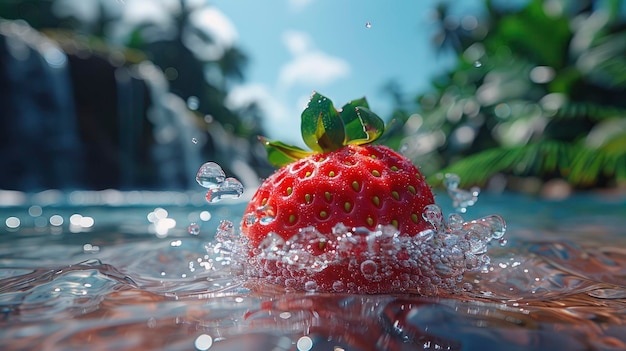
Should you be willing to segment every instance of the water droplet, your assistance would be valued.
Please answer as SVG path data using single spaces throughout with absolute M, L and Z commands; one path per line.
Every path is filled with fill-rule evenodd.
M 275 217 L 269 216 L 265 216 L 260 219 L 260 223 L 263 225 L 268 225 L 272 223 L 275 219 Z
M 196 177 L 196 181 L 202 186 L 209 189 L 216 188 L 220 186 L 220 184 L 224 182 L 226 177 L 224 172 L 220 166 L 216 163 L 212 162 L 207 162 L 202 165 L 198 171 Z
M 306 336 L 301 336 L 298 340 L 296 344 L 297 350 L 300 351 L 308 351 L 312 349 L 313 347 L 313 341 L 310 337 Z M 335 350 L 337 349 L 336 347 Z
M 447 189 L 449 189 L 447 190 L 459 188 L 458 187 L 460 183 L 460 178 L 458 175 L 454 174 L 447 174 L 446 173 L 444 182 Z
M 96 245 L 93 245 L 88 243 L 83 245 L 83 252 L 86 253 L 97 253 L 100 251 L 100 247 Z
M 210 220 L 212 216 L 210 212 L 208 211 L 202 211 L 199 216 L 202 221 L 208 221 Z
M 365 27 L 369 29 L 369 28 L 373 27 L 372 26 L 371 22 L 366 22 L 365 25 Z
M 453 207 L 458 211 L 462 213 L 466 212 L 467 208 L 473 206 L 477 202 L 479 193 L 480 193 L 480 188 L 476 187 L 473 187 L 469 190 L 459 189 L 460 181 L 460 177 L 455 174 L 446 174 L 445 176 L 444 183 L 447 189 L 448 196 L 453 200 Z
M 262 241 L 259 245 L 259 248 L 267 254 L 275 253 L 282 250 L 285 244 L 285 240 L 277 234 L 273 233 L 269 233 Z
M 310 291 L 314 291 L 317 289 L 318 285 L 315 281 L 306 281 L 304 285 L 305 290 Z
M 408 143 L 404 143 L 400 146 L 399 150 L 400 154 L 401 154 L 405 155 L 409 149 L 409 147 Z
M 195 348 L 200 351 L 204 351 L 207 350 L 212 347 L 213 343 L 213 339 L 210 335 L 206 334 L 201 334 L 195 339 L 194 344 Z
M 197 144 L 198 143 L 198 139 L 194 137 L 195 138 L 191 138 L 193 139 L 191 140 L 193 144 Z
M 200 227 L 199 225 L 195 223 L 191 223 L 188 227 L 187 229 L 189 234 L 194 235 L 199 235 L 200 231 Z
M 442 232 L 443 228 L 443 216 L 441 208 L 437 204 L 432 204 L 426 206 L 422 215 L 425 220 L 435 227 L 437 232 Z
M 370 260 L 366 260 L 361 263 L 360 268 L 362 274 L 367 276 L 376 274 L 378 268 L 376 263 L 374 261 Z
M 224 199 L 236 199 L 242 196 L 244 190 L 243 186 L 240 181 L 234 178 L 226 178 L 218 187 L 209 189 L 206 195 L 206 200 L 210 203 L 214 203 L 220 201 Z
M 216 232 L 215 239 L 218 243 L 224 243 L 235 240 L 237 236 L 235 232 L 234 224 L 228 220 L 222 220 L 219 225 Z
M 457 230 L 461 230 L 463 226 L 464 222 L 464 221 L 463 217 L 459 214 L 455 213 L 449 215 L 448 220 L 448 227 L 452 230 L 456 231 Z
M 248 226 L 253 225 L 255 222 L 256 224 L 257 219 L 256 215 L 254 213 L 250 212 L 251 213 L 247 213 L 244 217 L 244 223 Z
M 345 284 L 341 281 L 335 281 L 332 285 L 332 289 L 337 292 L 341 292 L 344 291 L 345 287 Z
M 482 65 L 482 62 L 477 60 L 477 62 L 476 60 L 473 64 L 473 66 L 477 68 L 482 67 L 483 63 Z
M 505 238 L 500 238 L 498 242 L 500 246 L 506 246 L 508 242 L 509 241 Z
M 18 217 L 14 217 L 12 216 L 13 217 L 8 217 L 5 221 L 5 225 L 10 229 L 16 229 L 20 227 L 21 221 Z
M 199 107 L 199 98 L 195 96 L 190 96 L 187 100 L 187 106 L 189 109 L 194 111 L 198 109 Z

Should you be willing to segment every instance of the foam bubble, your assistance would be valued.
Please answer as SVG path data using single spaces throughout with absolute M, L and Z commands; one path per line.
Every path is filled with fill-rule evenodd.
M 506 229 L 506 224 L 500 216 L 492 216 L 466 221 L 457 213 L 446 222 L 441 215 L 441 209 L 433 205 L 428 216 L 437 226 L 436 230 L 426 230 L 413 236 L 402 235 L 392 226 L 380 226 L 372 231 L 365 228 L 348 228 L 342 224 L 336 225 L 330 234 L 323 234 L 311 227 L 302 229 L 287 241 L 273 233 L 267 236 L 257 248 L 247 248 L 256 254 L 247 261 L 249 275 L 265 278 L 273 282 L 284 282 L 284 278 L 289 279 L 289 287 L 309 291 L 328 291 L 358 293 L 395 292 L 411 291 L 426 295 L 436 295 L 443 291 L 454 293 L 467 290 L 469 285 L 463 282 L 463 275 L 467 272 L 482 270 L 490 261 L 486 250 L 492 243 L 499 244 Z M 329 283 L 322 272 L 326 269 L 334 271 L 347 270 L 348 274 L 337 276 L 336 280 Z M 378 284 L 375 288 L 359 286 L 359 280 Z

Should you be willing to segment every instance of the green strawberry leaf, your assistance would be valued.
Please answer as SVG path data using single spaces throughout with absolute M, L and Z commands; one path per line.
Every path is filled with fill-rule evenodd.
M 268 154 L 268 161 L 273 165 L 277 167 L 281 167 L 297 160 L 308 156 L 314 153 L 313 152 L 307 151 L 295 146 L 290 145 L 277 141 L 270 140 L 264 137 L 259 136 L 259 140 L 262 142 L 266 149 Z
M 350 101 L 344 105 L 339 113 L 342 120 L 344 124 L 346 133 L 344 144 L 348 143 L 352 140 L 367 139 L 367 134 L 365 133 L 365 129 L 361 120 L 358 115 L 358 107 L 368 107 L 368 104 L 364 96 L 363 98 Z
M 351 138 L 346 140 L 346 144 L 362 145 L 370 143 L 376 140 L 384 133 L 385 129 L 384 121 L 377 115 L 369 110 L 367 107 L 360 106 L 355 108 L 356 114 L 361 124 L 362 130 L 359 137 Z
M 316 152 L 326 152 L 336 150 L 344 146 L 345 130 L 342 120 L 337 111 L 334 107 L 331 100 L 316 92 L 311 97 L 309 102 L 302 114 L 301 119 L 301 130 L 303 139 L 306 145 Z

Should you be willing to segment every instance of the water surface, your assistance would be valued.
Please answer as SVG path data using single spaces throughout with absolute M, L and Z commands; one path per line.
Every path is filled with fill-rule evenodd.
M 626 197 L 583 193 L 562 201 L 542 201 L 528 196 L 484 194 L 464 216 L 474 218 L 498 213 L 507 220 L 506 244 L 489 247 L 490 263 L 478 272 L 466 274 L 464 279 L 474 287 L 471 291 L 448 295 L 443 291 L 436 297 L 423 297 L 413 294 L 368 295 L 290 291 L 260 279 L 246 279 L 215 250 L 214 237 L 222 220 L 238 221 L 246 204 L 232 200 L 212 204 L 185 193 L 149 194 L 117 194 L 84 193 L 55 195 L 54 202 L 41 197 L 26 197 L 13 205 L 0 207 L 0 342 L 3 350 L 420 350 L 626 350 Z M 445 195 L 436 196 L 445 213 L 453 212 Z

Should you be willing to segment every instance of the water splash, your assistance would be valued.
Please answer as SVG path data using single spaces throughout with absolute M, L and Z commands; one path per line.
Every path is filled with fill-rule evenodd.
M 312 291 L 316 290 L 357 293 L 401 292 L 405 291 L 416 292 L 422 295 L 438 295 L 440 289 L 449 292 L 471 291 L 471 285 L 462 281 L 465 272 L 478 271 L 490 262 L 486 252 L 492 241 L 501 242 L 506 230 L 506 224 L 500 216 L 494 215 L 467 221 L 458 213 L 451 214 L 446 220 L 439 205 L 431 204 L 424 209 L 423 217 L 433 228 L 412 235 L 402 234 L 393 226 L 378 226 L 373 232 L 363 227 L 349 228 L 340 223 L 335 226 L 331 233 L 321 233 L 312 227 L 300 229 L 287 240 L 273 233 L 268 234 L 257 247 L 249 247 L 244 235 L 236 235 L 232 222 L 222 221 L 217 231 L 215 242 L 207 245 L 207 250 L 218 255 L 216 261 L 244 267 L 247 277 L 262 277 L 270 282 L 301 290 Z M 226 198 L 236 198 L 242 195 L 243 187 L 239 181 L 233 178 L 225 178 L 224 172 L 217 164 L 208 162 L 198 172 L 198 183 L 209 188 L 206 199 L 211 203 Z M 447 174 L 445 179 L 448 192 L 459 213 L 475 203 L 479 192 L 478 188 L 468 191 L 459 188 L 460 179 L 456 175 Z M 261 206 L 253 212 L 244 214 L 243 220 L 249 223 L 271 223 L 275 217 L 275 210 L 268 206 Z M 331 283 L 323 276 L 325 269 L 348 267 L 351 277 L 340 277 Z M 362 286 L 357 283 L 358 279 L 380 284 Z
M 467 210 L 467 208 L 473 206 L 477 202 L 479 193 L 480 193 L 480 188 L 476 187 L 472 187 L 470 190 L 466 190 L 459 188 L 460 182 L 460 178 L 457 174 L 445 174 L 444 183 L 446 187 L 448 195 L 453 201 L 453 206 L 458 212 L 465 213 Z
M 332 233 L 324 234 L 311 227 L 302 229 L 288 240 L 272 233 L 265 238 L 257 248 L 250 248 L 255 256 L 247 260 L 249 275 L 264 278 L 271 282 L 306 291 L 323 290 L 352 293 L 379 292 L 366 290 L 353 282 L 352 278 L 341 277 L 330 283 L 316 275 L 335 266 L 348 267 L 352 275 L 374 283 L 380 282 L 385 291 L 404 292 L 414 292 L 427 296 L 438 295 L 440 290 L 452 293 L 471 290 L 471 286 L 462 280 L 465 272 L 478 272 L 490 262 L 486 252 L 492 241 L 499 242 L 506 230 L 506 224 L 501 217 L 493 215 L 466 222 L 459 214 L 452 214 L 446 222 L 438 205 L 430 205 L 424 216 L 435 228 L 410 236 L 400 234 L 394 226 L 379 226 L 374 232 L 363 228 L 349 228 L 341 224 L 335 226 Z
M 198 171 L 196 177 L 196 181 L 202 186 L 209 189 L 206 194 L 206 200 L 210 203 L 214 203 L 226 199 L 237 199 L 243 194 L 244 188 L 242 184 L 238 179 L 231 177 L 227 178 L 224 171 L 217 163 L 211 162 L 207 162 L 202 165 Z

